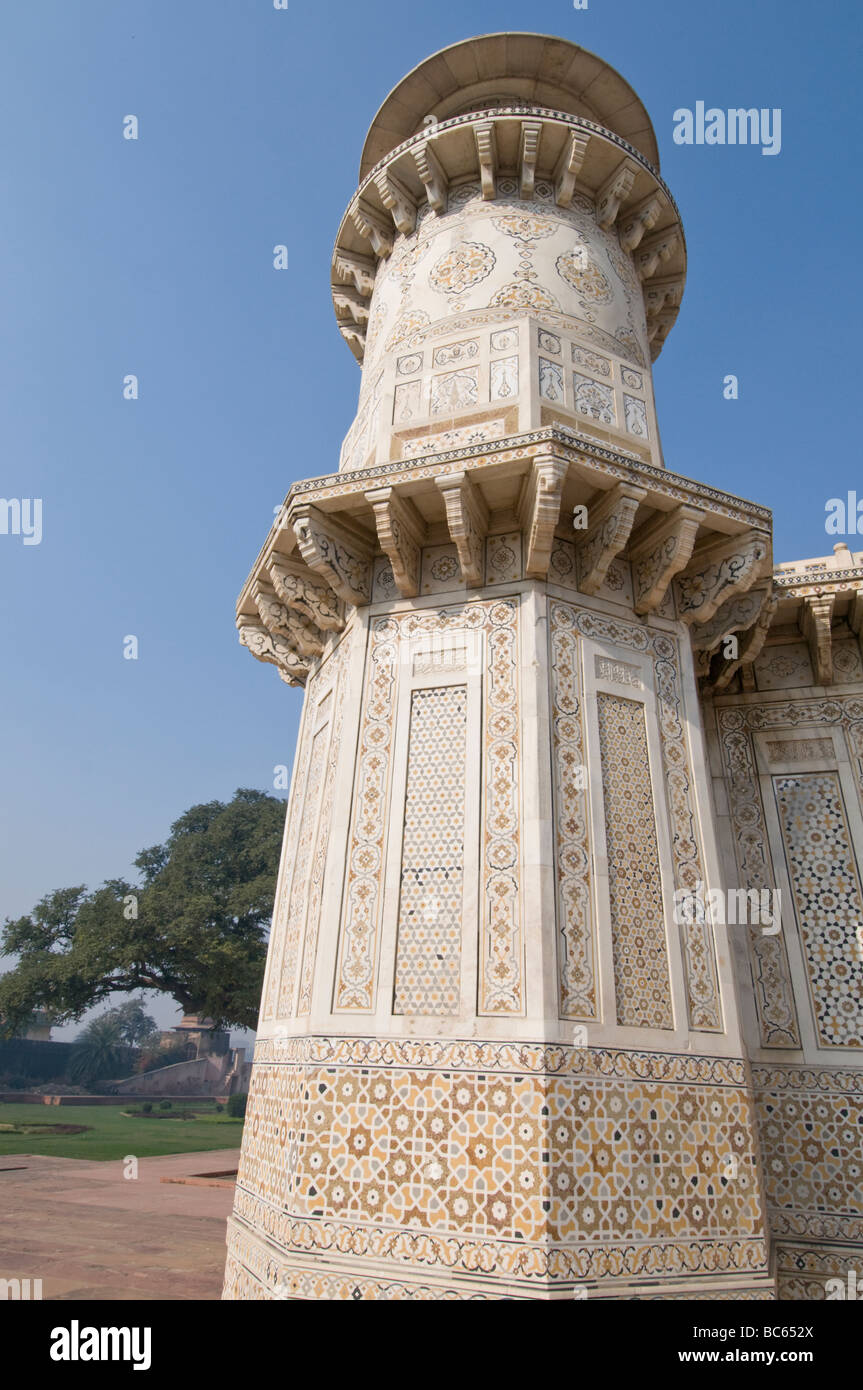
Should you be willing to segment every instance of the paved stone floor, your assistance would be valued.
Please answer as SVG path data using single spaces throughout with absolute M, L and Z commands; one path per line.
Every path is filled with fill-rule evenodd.
M 160 1182 L 161 1177 L 175 1178 L 237 1168 L 239 1148 L 141 1159 L 137 1180 L 124 1179 L 122 1161 L 87 1162 L 73 1159 L 19 1155 L 0 1156 L 0 1278 L 41 1278 L 43 1300 L 214 1300 L 220 1297 L 225 1257 L 225 1224 L 233 1202 L 232 1188 Z

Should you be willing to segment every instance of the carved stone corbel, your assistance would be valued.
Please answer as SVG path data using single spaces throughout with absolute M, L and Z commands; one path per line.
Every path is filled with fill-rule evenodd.
M 597 593 L 604 581 L 611 561 L 622 551 L 628 542 L 639 505 L 647 495 L 646 490 L 630 484 L 619 483 L 604 495 L 597 504 L 591 507 L 588 516 L 589 525 L 582 538 L 576 545 L 576 567 L 579 591 L 591 595 Z
M 390 562 L 396 584 L 402 597 L 415 597 L 420 589 L 421 547 L 424 537 L 425 525 L 412 503 L 400 497 L 391 486 L 365 492 L 365 499 L 373 508 L 379 541 Z
M 342 310 L 349 314 L 356 324 L 367 324 L 370 311 L 370 300 L 353 290 L 346 288 L 333 287 L 332 294 L 334 304 L 337 310 Z
M 398 231 L 409 236 L 415 229 L 417 214 L 416 202 L 404 184 L 391 172 L 385 169 L 374 175 L 374 181 L 382 201 L 389 212 Z
M 360 234 L 369 241 L 376 256 L 383 258 L 389 256 L 392 251 L 394 243 L 394 234 L 392 225 L 364 201 L 358 197 L 350 207 L 351 218 Z
M 673 277 L 655 278 L 644 285 L 643 294 L 645 309 L 648 320 L 655 319 L 667 309 L 678 309 L 681 302 L 684 288 L 684 277 Z M 652 326 L 648 322 L 648 329 Z
M 638 171 L 637 166 L 627 157 L 618 166 L 596 194 L 596 217 L 598 225 L 605 230 L 609 230 L 616 222 L 621 206 L 631 191 Z
M 297 612 L 290 609 L 279 599 L 275 592 L 259 580 L 254 583 L 252 595 L 262 621 L 270 633 L 281 637 L 302 657 L 316 658 L 323 653 L 325 642 L 324 634 L 313 624 Z
M 555 200 L 558 206 L 566 207 L 570 206 L 575 192 L 576 182 L 585 158 L 590 139 L 589 134 L 578 131 L 570 131 L 553 174 L 555 189 Z
M 847 620 L 852 632 L 859 635 L 863 626 L 863 590 L 857 588 L 853 594 L 849 606 L 847 616 Z
M 446 212 L 448 191 L 448 179 L 443 167 L 434 150 L 430 140 L 413 149 L 413 158 L 420 178 L 424 186 L 429 205 L 437 215 Z
M 315 575 L 303 564 L 284 556 L 274 557 L 268 561 L 267 572 L 275 592 L 286 606 L 296 611 L 322 630 L 341 631 L 344 627 L 343 606 L 328 583 Z
M 706 623 L 726 601 L 750 588 L 761 575 L 770 559 L 770 537 L 764 532 L 750 531 L 740 536 L 719 538 L 697 548 L 685 570 L 674 580 L 678 617 L 685 623 Z
M 679 230 L 675 227 L 656 234 L 643 240 L 635 257 L 635 264 L 639 278 L 642 282 L 653 277 L 660 264 L 669 261 L 681 242 Z
M 727 689 L 739 669 L 743 683 L 747 685 L 747 676 L 752 678 L 753 664 L 763 647 L 779 600 L 779 594 L 772 589 L 772 579 L 766 587 L 752 592 L 759 595 L 761 600 L 760 610 L 755 620 L 746 632 L 740 634 L 738 638 L 738 654 L 736 658 L 726 658 L 720 665 L 713 679 L 704 683 L 705 693 L 721 694 Z
M 462 471 L 437 477 L 435 481 L 443 496 L 446 509 L 446 517 L 450 535 L 456 547 L 463 580 L 468 587 L 480 587 L 484 582 L 484 541 L 488 527 L 488 509 L 483 498 L 474 487 L 466 473 Z
M 621 221 L 619 236 L 621 247 L 626 252 L 633 252 L 641 243 L 646 233 L 652 230 L 662 212 L 667 205 L 667 198 L 658 190 L 657 189 L 634 208 L 629 211 Z
M 756 622 L 769 593 L 769 584 L 767 588 L 756 586 L 745 592 L 726 599 L 709 619 L 702 621 L 694 620 L 689 628 L 693 649 L 700 652 L 712 653 L 727 636 L 747 631 Z
M 333 264 L 335 271 L 345 280 L 352 279 L 357 292 L 365 297 L 370 298 L 374 288 L 376 269 L 376 264 L 373 258 L 340 251 L 336 251 Z
M 689 562 L 699 525 L 705 514 L 701 509 L 680 505 L 662 519 L 655 517 L 640 527 L 630 548 L 635 596 L 634 608 L 637 613 L 643 614 L 653 611 L 661 605 L 671 581 Z
M 362 357 L 364 353 L 366 341 L 366 332 L 356 324 L 352 323 L 339 321 L 338 326 L 341 333 L 350 346 L 355 346 Z
M 541 579 L 547 578 L 550 557 L 560 513 L 563 485 L 567 472 L 567 463 L 550 456 L 540 456 L 534 458 L 519 505 L 519 521 L 526 535 L 525 577 Z
M 484 121 L 473 126 L 478 159 L 483 200 L 491 200 L 495 199 L 497 158 L 495 127 L 493 121 Z
M 816 685 L 824 687 L 833 683 L 833 673 L 831 624 L 836 595 L 832 594 L 812 595 L 804 598 L 799 621 L 802 632 L 808 643 Z
M 537 164 L 542 128 L 541 121 L 522 120 L 521 127 L 519 169 L 519 191 L 521 199 L 530 200 L 533 196 Z
M 371 546 L 368 540 L 353 528 L 335 520 L 310 504 L 298 503 L 290 509 L 290 519 L 298 541 L 300 552 L 307 565 L 327 582 L 339 597 L 347 603 L 357 606 L 369 603 L 371 579 Z
M 248 618 L 243 618 L 238 621 L 239 640 L 257 660 L 276 666 L 283 679 L 290 685 L 304 685 L 311 668 L 310 660 L 300 657 L 283 638 L 270 632 L 263 624 Z

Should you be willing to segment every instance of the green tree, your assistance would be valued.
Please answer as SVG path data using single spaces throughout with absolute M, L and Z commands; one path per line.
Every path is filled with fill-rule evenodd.
M 121 1021 L 116 1017 L 116 1011 L 112 1010 L 102 1014 L 88 1023 L 75 1040 L 75 1045 L 68 1067 L 68 1076 L 73 1083 L 85 1085 L 118 1075 L 123 1069 L 128 1057 L 128 1051 L 123 1042 Z
M 0 1017 L 8 1035 L 37 1007 L 49 1009 L 58 1023 L 80 1018 L 85 1011 L 117 992 L 160 991 L 172 997 L 186 1012 L 206 1015 L 218 1026 L 256 1026 L 285 809 L 283 801 L 256 790 L 239 789 L 229 803 L 214 801 L 190 807 L 172 826 L 166 843 L 142 850 L 134 862 L 141 878 L 137 886 L 122 880 L 109 880 L 91 894 L 84 885 L 58 890 L 45 896 L 28 915 L 5 923 L 0 944 L 0 954 L 19 957 L 15 966 L 0 978 Z

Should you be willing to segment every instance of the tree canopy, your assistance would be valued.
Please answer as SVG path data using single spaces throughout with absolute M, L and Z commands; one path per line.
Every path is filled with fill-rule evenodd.
M 92 1006 L 116 992 L 160 991 L 174 998 L 185 1012 L 206 1015 L 218 1026 L 256 1026 L 285 810 L 283 801 L 255 789 L 239 789 L 230 802 L 211 801 L 190 807 L 172 826 L 166 842 L 142 850 L 134 860 L 140 881 L 109 880 L 91 893 L 84 884 L 56 890 L 43 897 L 28 916 L 6 920 L 0 939 L 0 954 L 19 957 L 13 968 L 0 977 L 0 1015 L 6 1035 L 16 1032 L 37 1007 L 49 1010 L 57 1024 L 77 1019 Z

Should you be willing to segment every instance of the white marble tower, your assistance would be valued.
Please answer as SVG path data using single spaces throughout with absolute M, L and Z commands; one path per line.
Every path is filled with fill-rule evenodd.
M 723 887 L 696 681 L 730 682 L 763 642 L 771 575 L 770 512 L 664 467 L 650 369 L 678 313 L 685 276 L 685 239 L 647 114 L 626 82 L 601 60 L 563 39 L 505 33 L 465 41 L 428 59 L 398 85 L 375 118 L 333 256 L 333 296 L 339 328 L 362 368 L 358 410 L 336 469 L 293 486 L 238 601 L 240 640 L 305 692 L 229 1246 L 226 1298 L 773 1298 L 749 1081 L 725 928 L 675 919 L 675 893 Z M 738 651 L 718 647 L 731 605 L 744 603 Z

